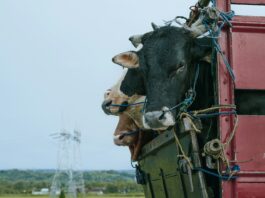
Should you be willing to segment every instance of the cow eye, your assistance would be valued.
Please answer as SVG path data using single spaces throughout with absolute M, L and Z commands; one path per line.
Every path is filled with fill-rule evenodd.
M 185 66 L 184 65 L 180 65 L 176 71 L 176 74 L 182 73 L 184 70 Z
M 111 89 L 108 89 L 104 94 L 104 98 L 108 97 L 110 95 Z
M 170 78 L 172 78 L 179 74 L 183 72 L 185 67 L 184 65 L 178 65 L 180 66 L 176 69 L 170 72 L 169 77 Z

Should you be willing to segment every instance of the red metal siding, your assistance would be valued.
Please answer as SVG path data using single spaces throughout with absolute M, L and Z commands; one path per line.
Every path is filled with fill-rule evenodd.
M 245 163 L 240 163 L 241 170 L 243 173 L 252 171 L 253 172 L 265 172 L 265 116 L 247 116 L 241 115 L 243 116 L 239 116 L 239 123 L 237 131 L 235 136 L 235 140 L 236 148 L 234 149 L 236 161 L 242 161 Z
M 265 4 L 265 0 L 232 0 L 231 2 L 234 4 L 242 4 L 257 5 L 264 5 Z
M 265 4 L 265 0 L 231 0 L 232 3 L 237 4 L 241 4 L 256 5 L 264 5 Z
M 241 170 L 239 178 L 234 181 L 226 181 L 222 182 L 222 198 L 265 198 L 265 116 L 245 116 L 239 116 L 239 125 L 234 138 L 226 152 L 230 160 L 235 160 L 240 161 L 251 160 L 246 163 L 239 163 Z M 231 64 L 236 76 L 236 81 L 235 85 L 237 89 L 261 89 L 265 90 L 265 66 L 264 62 L 265 54 L 265 17 L 248 17 L 238 16 L 233 19 L 233 30 L 223 30 L 219 42 L 222 48 L 223 52 L 227 57 Z M 218 56 L 218 80 L 219 104 L 234 104 L 234 86 L 223 62 Z M 231 133 L 233 126 L 233 116 L 229 117 L 221 117 L 219 121 L 219 127 L 221 140 L 225 141 L 226 137 Z M 228 0 L 217 0 L 218 8 L 223 11 L 229 11 L 231 2 Z M 232 0 L 232 3 L 257 4 L 265 4 L 265 0 Z
M 238 189 L 237 194 L 236 192 L 238 198 L 263 198 L 265 197 L 264 190 L 264 184 L 258 183 L 241 183 L 239 184 L 238 185 Z
M 236 78 L 236 88 L 241 89 L 260 89 L 265 90 L 265 82 L 264 78 L 265 70 L 264 58 L 265 52 L 265 17 L 259 17 L 259 22 L 263 18 L 263 23 L 254 22 L 250 23 L 250 22 L 246 23 L 242 22 L 234 22 L 234 26 L 232 30 L 232 61 Z M 237 17 L 237 21 L 244 21 L 253 17 Z

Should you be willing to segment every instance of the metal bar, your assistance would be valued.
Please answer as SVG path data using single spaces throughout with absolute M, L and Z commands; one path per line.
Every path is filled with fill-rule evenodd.
M 173 130 L 169 130 L 167 131 L 166 131 L 161 134 L 150 142 L 144 146 L 143 146 L 141 150 L 141 154 L 138 158 L 138 160 L 140 160 L 142 159 L 153 152 L 159 149 L 165 145 L 173 141 L 174 141 L 174 132 Z
M 163 170 L 164 169 L 160 169 L 160 173 L 162 180 L 164 192 L 166 198 L 169 198 L 167 189 L 166 184 L 165 178 Z
M 183 187 L 183 194 L 185 198 L 188 197 L 187 192 L 186 186 L 185 183 L 184 174 L 182 173 L 180 173 L 180 177 L 181 183 Z
M 151 198 L 155 198 L 152 184 L 150 177 L 150 174 L 147 174 L 147 178 L 148 184 L 150 190 L 151 196 Z
M 196 132 L 192 130 L 193 131 L 190 131 L 192 147 L 192 153 L 193 163 L 195 167 L 201 167 L 201 162 L 199 152 L 199 146 L 198 144 Z M 196 173 L 199 179 L 200 186 L 202 195 L 203 198 L 208 198 L 208 194 L 206 188 L 205 180 L 204 175 L 202 171 L 197 171 Z

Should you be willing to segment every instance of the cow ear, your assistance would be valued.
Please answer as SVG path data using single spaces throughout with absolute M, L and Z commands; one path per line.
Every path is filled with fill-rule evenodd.
M 112 61 L 117 64 L 130 69 L 132 68 L 136 68 L 139 67 L 139 58 L 137 54 L 135 52 L 129 51 L 130 52 L 125 52 L 117 55 L 113 57 Z
M 206 38 L 206 37 L 204 38 L 195 38 L 193 44 L 191 48 L 191 54 L 193 58 L 194 61 L 204 60 L 211 54 L 212 48 L 212 39 L 210 38 Z

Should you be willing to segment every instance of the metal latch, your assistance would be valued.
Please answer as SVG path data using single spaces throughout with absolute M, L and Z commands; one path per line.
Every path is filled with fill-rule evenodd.
M 146 180 L 144 171 L 142 171 L 139 165 L 136 165 L 135 169 L 136 167 L 136 180 L 137 184 L 140 184 L 145 185 L 146 184 Z

